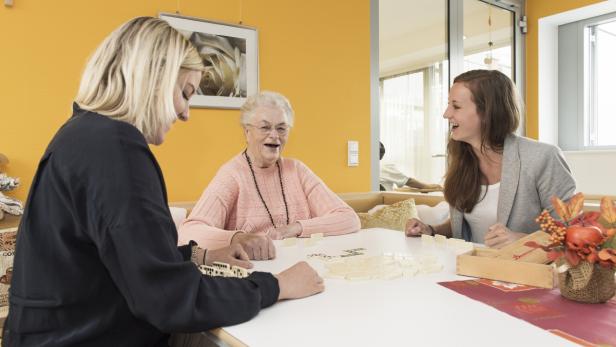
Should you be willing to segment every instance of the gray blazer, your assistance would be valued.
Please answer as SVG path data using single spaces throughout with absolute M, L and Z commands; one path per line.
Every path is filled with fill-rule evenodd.
M 515 135 L 511 135 L 506 138 L 504 146 L 500 189 L 497 210 L 497 222 L 503 224 L 513 231 L 529 233 L 539 230 L 539 226 L 534 220 L 544 208 L 552 211 L 550 197 L 555 196 L 567 201 L 575 192 L 576 185 L 573 177 L 561 151 L 558 147 Z M 450 211 L 452 233 L 453 237 L 483 243 L 483 237 L 487 231 L 481 231 L 474 237 L 461 211 L 452 207 Z

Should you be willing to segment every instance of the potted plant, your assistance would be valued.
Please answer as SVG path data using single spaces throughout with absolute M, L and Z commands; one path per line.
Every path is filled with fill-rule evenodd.
M 525 244 L 530 247 L 541 248 L 548 252 L 549 259 L 555 262 L 559 280 L 559 286 L 562 296 L 572 300 L 590 303 L 600 303 L 605 302 L 612 298 L 616 291 L 616 284 L 614 280 L 616 264 L 616 208 L 612 200 L 606 197 L 601 199 L 600 211 L 582 212 L 584 197 L 582 193 L 577 193 L 566 203 L 556 197 L 551 198 L 555 214 L 559 217 L 555 220 L 546 209 L 535 219 L 543 231 L 550 234 L 550 244 L 543 246 L 531 241 Z

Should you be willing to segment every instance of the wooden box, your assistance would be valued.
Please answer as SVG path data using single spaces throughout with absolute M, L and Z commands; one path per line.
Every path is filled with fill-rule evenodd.
M 545 288 L 553 288 L 555 283 L 552 265 L 544 264 L 548 261 L 547 256 L 543 250 L 524 246 L 525 241 L 534 241 L 541 244 L 549 243 L 549 235 L 542 232 L 537 232 L 527 236 L 508 246 L 499 250 L 488 248 L 476 248 L 472 251 L 458 256 L 456 273 L 460 275 L 484 278 Z

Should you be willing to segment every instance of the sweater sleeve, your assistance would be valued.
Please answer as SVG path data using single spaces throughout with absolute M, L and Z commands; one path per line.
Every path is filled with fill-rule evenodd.
M 300 183 L 308 201 L 310 213 L 314 218 L 298 221 L 302 227 L 302 234 L 299 236 L 308 236 L 314 233 L 322 233 L 329 236 L 345 234 L 358 231 L 361 228 L 359 218 L 352 208 L 326 186 L 324 182 L 303 163 L 296 161 L 296 165 Z
M 133 314 L 137 317 L 148 322 L 163 332 L 197 332 L 221 326 L 237 324 L 252 319 L 262 308 L 274 304 L 279 294 L 277 279 L 270 274 L 255 272 L 246 279 L 209 277 L 203 276 L 194 264 L 184 260 L 177 246 L 177 234 L 166 204 L 162 174 L 146 144 L 128 142 L 119 148 L 108 148 L 109 160 L 100 160 L 107 168 L 100 168 L 101 173 L 94 173 L 89 185 L 88 196 L 94 196 L 98 205 L 96 215 L 91 218 L 91 236 L 98 249 L 100 258 Z
M 218 249 L 229 245 L 233 236 L 237 231 L 225 230 L 228 219 L 232 209 L 236 203 L 239 192 L 239 187 L 229 171 L 228 167 L 223 166 L 204 191 L 201 197 L 187 218 L 182 224 L 179 229 L 179 244 L 185 244 L 192 240 L 196 242 L 200 247 L 210 249 Z
M 185 261 L 191 261 L 192 246 L 188 244 L 184 245 L 178 246 L 178 249 L 181 255 L 182 255 L 182 259 Z
M 575 192 L 576 188 L 576 184 L 569 167 L 560 149 L 551 145 L 544 161 L 544 166 L 540 167 L 537 172 L 538 176 L 537 181 L 537 189 L 541 203 L 541 209 L 547 209 L 553 211 L 552 204 L 550 200 L 553 195 L 565 201 L 569 200 Z

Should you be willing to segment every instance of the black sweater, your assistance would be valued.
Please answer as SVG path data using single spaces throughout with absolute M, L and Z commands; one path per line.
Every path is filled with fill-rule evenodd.
M 177 247 L 177 232 L 167 206 L 166 189 L 161 171 L 142 134 L 133 125 L 74 107 L 74 115 L 57 133 L 40 161 L 30 192 L 18 234 L 10 295 L 10 308 L 2 343 L 6 346 L 78 345 L 83 346 L 166 346 L 170 332 L 196 332 L 216 327 L 236 324 L 251 319 L 263 308 L 274 304 L 279 294 L 278 282 L 271 274 L 255 272 L 246 279 L 205 277 L 190 260 L 189 246 Z

